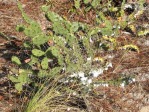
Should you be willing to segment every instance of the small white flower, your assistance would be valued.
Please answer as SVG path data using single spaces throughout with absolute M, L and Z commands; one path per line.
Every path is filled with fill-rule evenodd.
M 103 69 L 99 68 L 101 69 L 95 70 L 93 70 L 89 73 L 94 75 L 93 76 L 93 77 L 97 77 L 101 74 L 103 74 Z
M 98 84 L 93 84 L 93 88 L 94 86 L 95 88 L 99 86 Z
M 75 80 L 71 79 L 70 82 L 73 82 Z
M 88 56 L 87 61 L 91 61 L 91 57 L 89 57 Z
M 81 78 L 85 77 L 84 76 L 84 72 L 80 71 L 82 72 L 78 72 L 78 76 Z
M 108 87 L 110 85 L 106 83 L 101 85 L 105 86 L 103 87 Z
M 72 73 L 70 76 L 71 78 L 76 77 L 79 75 L 76 73 Z
M 70 81 L 67 80 L 63 82 L 65 83 L 66 84 Z
M 89 84 L 93 83 L 92 82 L 92 79 L 90 79 L 86 82 Z
M 132 83 L 136 81 L 135 78 L 133 78 L 129 80 L 129 83 Z
M 112 33 L 111 36 L 114 36 L 115 34 L 116 33 Z
M 99 47 L 103 46 L 102 45 L 102 43 L 99 43 Z
M 134 78 L 132 78 L 132 81 L 135 82 L 137 80 Z
M 89 78 L 85 77 L 82 77 L 81 80 L 82 84 L 85 85 L 86 85 L 87 79 Z
M 83 81 L 87 81 L 87 77 L 82 77 L 81 79 L 82 83 Z
M 112 64 L 113 63 L 110 63 L 106 66 L 109 67 L 113 67 Z
M 111 55 L 107 55 L 109 56 L 107 58 L 111 59 L 115 57 Z
M 104 69 L 104 70 L 108 70 L 108 67 L 107 67 L 105 68 Z
M 124 82 L 120 84 L 120 87 L 124 88 L 125 84 Z
M 96 88 L 102 85 L 100 84 L 94 84 L 93 86 Z
M 75 96 L 78 94 L 75 92 L 71 93 Z
M 62 70 L 65 71 L 66 71 L 66 67 L 63 67 Z
M 93 73 L 93 77 L 98 77 L 99 75 L 99 73 L 95 71 Z

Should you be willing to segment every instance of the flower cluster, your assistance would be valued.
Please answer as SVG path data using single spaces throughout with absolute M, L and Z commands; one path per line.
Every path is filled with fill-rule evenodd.
M 103 69 L 103 67 L 96 69 L 92 69 L 87 73 L 86 73 L 82 71 L 75 72 L 70 75 L 65 79 L 61 80 L 61 82 L 66 83 L 73 83 L 71 82 L 78 80 L 76 81 L 80 81 L 78 82 L 83 85 L 84 86 L 85 86 L 89 87 L 91 84 L 96 87 L 97 86 L 99 85 L 104 86 L 108 86 L 108 84 L 103 85 L 105 84 L 95 84 L 93 83 L 93 79 L 98 77 L 103 74 L 104 74 L 104 71 L 110 69 L 108 68 L 113 67 L 112 64 L 113 63 L 107 63 L 105 67 Z

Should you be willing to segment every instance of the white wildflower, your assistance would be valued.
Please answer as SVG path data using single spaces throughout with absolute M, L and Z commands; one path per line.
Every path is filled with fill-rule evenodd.
M 109 63 L 108 63 L 104 69 L 104 70 L 108 70 L 109 66 L 110 67 L 112 68 L 113 66 L 111 62 Z
M 132 81 L 135 82 L 137 80 L 134 78 L 132 78 Z
M 68 80 L 67 80 L 63 83 L 68 83 L 70 81 Z
M 99 47 L 103 46 L 102 45 L 102 43 L 99 43 Z
M 82 84 L 85 85 L 87 81 L 88 78 L 86 77 L 82 77 L 81 80 Z
M 71 78 L 76 77 L 79 75 L 76 73 L 74 73 L 70 75 Z
M 109 56 L 107 58 L 111 59 L 115 57 L 111 55 L 107 55 Z
M 63 67 L 62 70 L 63 72 L 66 71 L 66 67 Z
M 114 36 L 115 34 L 116 33 L 112 33 L 111 36 Z
M 113 67 L 112 64 L 113 63 L 108 63 L 107 67 Z
M 107 87 L 110 85 L 107 83 L 104 84 L 102 84 L 102 86 Z
M 120 87 L 124 88 L 125 84 L 124 82 L 120 84 Z
M 93 84 L 94 88 L 96 88 L 102 85 L 103 84 Z
M 82 76 L 81 81 L 87 81 L 87 77 L 83 77 Z
M 129 83 L 132 83 L 136 81 L 135 78 L 133 78 L 129 80 Z
M 87 83 L 90 84 L 92 83 L 92 79 L 88 79 Z
M 101 68 L 97 70 L 93 70 L 89 73 L 93 75 L 93 77 L 97 77 L 101 74 L 103 74 L 103 69 Z
M 81 78 L 85 77 L 84 76 L 84 72 L 80 71 L 82 72 L 78 72 L 78 76 Z
M 107 68 L 106 66 L 104 70 L 108 70 L 108 66 Z
M 73 82 L 75 80 L 71 79 L 70 82 Z
M 91 61 L 91 57 L 89 57 L 88 56 L 87 61 Z
M 78 94 L 75 92 L 73 92 L 72 95 L 75 96 Z

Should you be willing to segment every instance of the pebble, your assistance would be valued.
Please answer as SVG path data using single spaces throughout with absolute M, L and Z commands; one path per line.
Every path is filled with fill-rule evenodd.
M 2 4 L 11 5 L 13 4 L 14 6 L 17 2 L 17 0 L 0 0 L 0 1 Z

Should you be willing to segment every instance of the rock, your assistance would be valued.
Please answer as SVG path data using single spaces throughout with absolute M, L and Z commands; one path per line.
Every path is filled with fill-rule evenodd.
M 0 0 L 0 3 L 9 5 L 13 4 L 13 5 L 17 3 L 17 0 Z
M 138 112 L 149 112 L 149 106 L 146 106 L 142 107 L 140 111 Z

